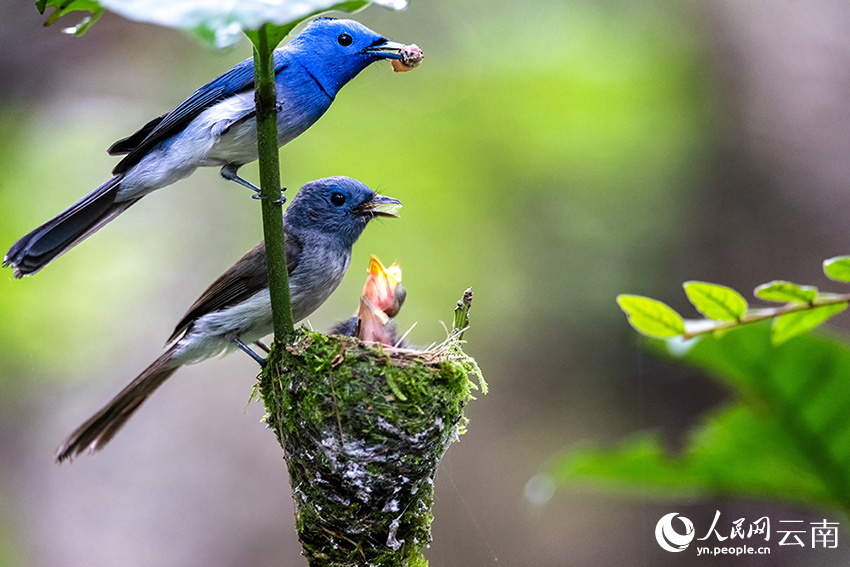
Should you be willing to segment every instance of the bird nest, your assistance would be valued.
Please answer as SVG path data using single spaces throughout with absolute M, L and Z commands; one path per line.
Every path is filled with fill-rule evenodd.
M 477 388 L 486 394 L 486 384 L 475 361 L 463 353 L 459 340 L 450 337 L 442 344 L 424 351 L 369 345 L 350 337 L 325 335 L 301 329 L 286 348 L 274 348 L 263 373 L 260 388 L 266 406 L 268 426 L 274 430 L 285 452 L 296 509 L 296 526 L 309 566 L 338 566 L 371 565 L 412 566 L 427 565 L 420 551 L 429 543 L 434 474 L 446 448 L 464 432 L 467 422 L 462 411 Z

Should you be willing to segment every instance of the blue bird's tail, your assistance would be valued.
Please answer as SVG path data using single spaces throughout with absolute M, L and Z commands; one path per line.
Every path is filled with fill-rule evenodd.
M 91 193 L 52 219 L 32 231 L 17 241 L 8 251 L 3 262 L 3 267 L 12 266 L 15 279 L 36 273 L 53 260 L 69 250 L 123 212 L 139 199 L 115 202 L 122 175 L 116 175 Z

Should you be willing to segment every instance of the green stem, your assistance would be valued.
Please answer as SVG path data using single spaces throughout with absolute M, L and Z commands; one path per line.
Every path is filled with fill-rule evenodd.
M 274 333 L 277 340 L 285 340 L 294 333 L 294 327 L 289 286 L 281 205 L 277 203 L 281 197 L 279 159 L 277 137 L 277 103 L 273 57 L 274 45 L 270 45 L 268 25 L 264 25 L 256 34 L 257 40 L 254 44 L 254 65 L 259 164 L 263 227 L 266 251 L 270 297 L 273 316 Z
M 712 326 L 693 331 L 687 332 L 680 336 L 684 339 L 690 339 L 700 335 L 710 333 L 719 330 L 730 329 L 776 317 L 789 313 L 810 310 L 821 307 L 843 303 L 848 303 L 850 300 L 850 294 L 838 294 L 828 299 L 816 300 L 808 303 L 788 304 L 775 308 L 760 309 L 757 313 L 750 315 L 746 315 L 739 319 L 734 321 L 724 321 Z
M 471 307 L 473 295 L 472 289 L 470 286 L 464 293 L 461 300 L 458 301 L 455 310 L 452 334 L 457 336 L 458 340 L 462 340 L 465 331 L 469 326 L 469 312 Z

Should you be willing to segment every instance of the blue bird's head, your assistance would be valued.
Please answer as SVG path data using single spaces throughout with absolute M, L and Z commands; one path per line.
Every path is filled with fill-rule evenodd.
M 294 54 L 299 63 L 317 80 L 328 95 L 333 98 L 343 86 L 371 63 L 384 59 L 401 59 L 402 44 L 390 41 L 354 20 L 327 18 L 319 18 L 308 24 L 301 33 L 285 47 Z
M 376 217 L 397 217 L 401 204 L 398 200 L 378 194 L 359 181 L 346 177 L 331 177 L 310 182 L 303 186 L 288 208 L 285 215 L 285 223 L 287 230 L 295 230 L 301 233 L 306 232 L 320 233 L 325 236 L 337 239 L 344 246 L 350 248 L 357 240 L 370 220 Z

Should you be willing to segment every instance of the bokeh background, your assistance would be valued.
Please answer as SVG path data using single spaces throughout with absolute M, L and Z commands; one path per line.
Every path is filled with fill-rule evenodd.
M 776 549 L 770 558 L 706 559 L 662 551 L 652 535 L 658 517 L 675 510 L 706 526 L 714 515 L 819 520 L 825 512 L 758 501 L 667 502 L 580 486 L 549 492 L 527 482 L 563 451 L 579 443 L 613 443 L 636 431 L 660 428 L 675 449 L 700 416 L 729 396 L 709 378 L 662 364 L 643 354 L 613 299 L 620 292 L 651 294 L 690 314 L 680 284 L 686 278 L 720 282 L 745 290 L 776 277 L 820 285 L 820 260 L 849 251 L 846 216 L 850 200 L 850 3 L 834 1 L 577 1 L 414 1 L 405 13 L 369 8 L 356 18 L 391 38 L 421 45 L 428 58 L 415 72 L 393 75 L 388 64 L 374 65 L 346 87 L 328 115 L 281 152 L 283 182 L 292 192 L 309 179 L 346 174 L 404 202 L 403 218 L 372 224 L 358 244 L 345 283 L 309 323 L 322 330 L 354 311 L 370 253 L 402 264 L 409 296 L 399 320 L 419 345 L 442 339 L 455 301 L 469 284 L 476 292 L 468 349 L 484 370 L 492 392 L 469 406 L 470 430 L 448 453 L 437 476 L 434 541 L 426 555 L 434 566 L 667 565 L 844 565 L 850 558 L 844 530 L 834 551 Z M 17 282 L 4 270 L 0 289 L 0 566 L 301 566 L 285 467 L 273 435 L 261 424 L 262 406 L 247 402 L 258 368 L 241 354 L 183 369 L 155 395 L 104 452 L 66 466 L 52 463 L 57 443 L 156 357 L 183 311 L 213 279 L 260 239 L 259 205 L 210 168 L 148 198 L 38 276 Z M 104 181 L 116 161 L 104 152 L 111 143 L 174 106 L 194 89 L 251 54 L 247 41 L 228 51 L 211 51 L 184 34 L 107 15 L 81 39 L 43 28 L 32 3 L 1 0 L 0 30 L 0 245 L 4 247 Z M 241 170 L 256 181 L 255 164 Z

